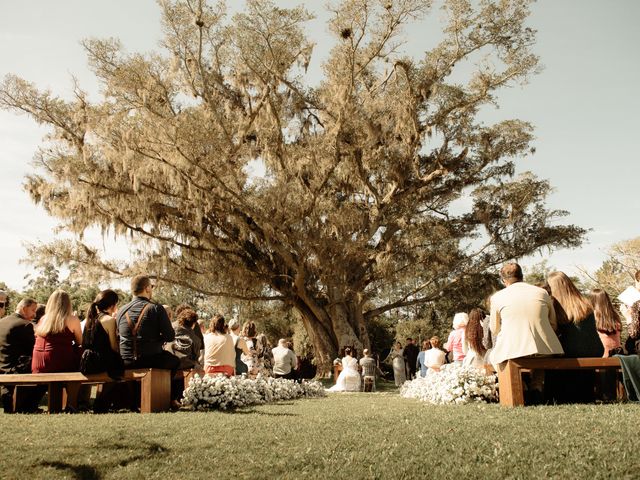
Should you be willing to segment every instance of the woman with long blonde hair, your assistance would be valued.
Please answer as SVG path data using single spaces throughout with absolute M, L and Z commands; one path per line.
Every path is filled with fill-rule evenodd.
M 566 357 L 603 357 L 604 349 L 597 332 L 593 308 L 588 299 L 580 293 L 572 281 L 565 273 L 557 271 L 549 274 L 547 280 L 552 296 L 558 301 L 553 307 L 561 310 L 557 318 L 566 318 L 563 323 L 558 323 L 558 336 Z M 595 372 L 587 371 L 561 371 L 547 376 L 555 377 L 556 382 L 554 395 L 556 401 L 560 403 L 591 402 L 595 400 L 594 394 Z
M 79 319 L 73 313 L 71 301 L 68 293 L 62 290 L 57 290 L 52 293 L 47 302 L 44 315 L 38 323 L 35 329 L 35 342 L 32 360 L 32 373 L 77 372 L 79 368 L 82 339 L 82 331 Z M 72 410 L 76 409 L 78 386 L 70 383 L 67 388 L 67 406 Z
M 604 349 L 597 333 L 594 311 L 590 301 L 582 295 L 571 280 L 565 273 L 557 271 L 550 274 L 547 279 L 552 295 L 558 302 L 556 308 L 560 307 L 566 318 L 564 325 L 559 325 L 559 337 L 564 350 L 567 357 L 602 357 Z

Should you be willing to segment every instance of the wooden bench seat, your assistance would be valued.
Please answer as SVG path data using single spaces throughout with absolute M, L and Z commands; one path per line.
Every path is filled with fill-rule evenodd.
M 522 357 L 524 358 L 511 359 L 500 364 L 498 368 L 499 396 L 501 405 L 511 407 L 524 405 L 524 394 L 522 378 L 522 372 L 525 370 L 582 370 L 621 369 L 621 365 L 619 359 L 615 357 L 601 358 L 565 358 L 545 357 L 541 358 L 531 357 Z
M 88 384 L 100 384 L 118 381 L 111 378 L 106 373 L 87 375 L 77 372 L 63 372 L 59 373 L 21 374 L 10 374 L 0 375 L 0 385 L 28 386 L 43 385 L 48 385 L 48 413 L 57 413 L 63 411 L 66 402 L 64 386 L 69 383 Z M 145 369 L 130 369 L 125 371 L 122 381 L 139 381 L 141 385 L 141 396 L 140 409 L 141 413 L 146 413 L 168 411 L 170 407 L 171 393 L 171 370 L 147 368 Z

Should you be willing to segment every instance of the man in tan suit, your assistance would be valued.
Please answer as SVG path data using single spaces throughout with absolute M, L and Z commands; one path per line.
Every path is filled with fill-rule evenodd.
M 491 297 L 490 318 L 490 330 L 495 341 L 494 346 L 489 355 L 489 361 L 498 372 L 501 363 L 509 359 L 530 356 L 545 356 L 565 353 L 555 333 L 557 325 L 552 299 L 544 289 L 523 282 L 522 268 L 516 263 L 508 263 L 503 266 L 500 273 L 501 279 L 506 287 Z M 532 372 L 531 389 L 537 391 L 535 395 L 541 398 L 544 371 Z

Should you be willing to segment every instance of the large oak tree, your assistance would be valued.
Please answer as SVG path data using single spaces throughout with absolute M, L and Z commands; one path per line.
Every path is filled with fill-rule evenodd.
M 40 253 L 58 261 L 73 261 L 121 276 L 144 270 L 164 280 L 208 294 L 240 299 L 284 301 L 299 312 L 322 364 L 327 365 L 341 344 L 368 345 L 367 321 L 393 309 L 431 302 L 482 281 L 502 262 L 548 248 L 578 246 L 585 231 L 556 222 L 565 212 L 544 208 L 550 184 L 528 173 L 516 176 L 514 161 L 531 153 L 532 125 L 517 119 L 487 125 L 479 119 L 480 108 L 496 103 L 499 89 L 524 82 L 538 70 L 538 59 L 531 51 L 536 32 L 526 27 L 528 0 L 444 1 L 443 41 L 416 60 L 399 54 L 404 25 L 433 12 L 431 0 L 346 0 L 333 8 L 329 25 L 335 44 L 324 64 L 321 80 L 306 73 L 314 46 L 305 35 L 305 22 L 310 18 L 303 8 L 283 9 L 265 0 L 248 0 L 244 13 L 228 17 L 222 4 L 211 5 L 198 0 L 163 2 L 164 49 L 159 53 L 125 54 L 117 41 L 92 40 L 84 42 L 91 66 L 102 86 L 100 102 L 92 102 L 78 86 L 69 102 L 9 74 L 0 86 L 0 105 L 29 114 L 37 121 L 52 127 L 52 134 L 36 155 L 37 170 L 25 185 L 33 199 L 80 237 L 77 244 L 59 242 L 40 247 Z M 81 233 L 94 226 L 144 245 L 134 264 L 120 265 L 99 260 L 95 250 L 81 244 Z

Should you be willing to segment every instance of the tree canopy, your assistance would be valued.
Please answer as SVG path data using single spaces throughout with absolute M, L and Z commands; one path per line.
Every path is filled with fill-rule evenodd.
M 499 89 L 524 82 L 540 68 L 532 50 L 536 32 L 526 25 L 529 0 L 478 1 L 444 0 L 443 40 L 417 60 L 402 55 L 403 26 L 432 12 L 431 0 L 344 0 L 332 8 L 329 26 L 334 42 L 320 79 L 307 77 L 314 44 L 305 36 L 305 23 L 311 17 L 302 7 L 285 9 L 265 0 L 248 0 L 245 11 L 228 18 L 224 4 L 189 0 L 162 2 L 164 38 L 162 52 L 126 54 L 117 40 L 85 40 L 90 65 L 101 84 L 101 100 L 93 103 L 77 85 L 69 102 L 10 74 L 0 86 L 0 106 L 30 114 L 37 122 L 52 126 L 51 134 L 36 156 L 37 171 L 28 177 L 26 187 L 32 198 L 80 238 L 77 243 L 59 242 L 35 249 L 49 260 L 82 264 L 94 275 L 99 271 L 122 277 L 143 270 L 165 281 L 211 295 L 239 299 L 284 301 L 299 312 L 321 361 L 328 363 L 342 344 L 368 345 L 367 323 L 373 318 L 395 309 L 432 302 L 459 290 L 487 284 L 496 265 L 548 248 L 578 246 L 585 230 L 557 222 L 566 212 L 545 208 L 550 183 L 529 173 L 515 175 L 515 160 L 532 152 L 533 128 L 518 118 L 488 125 L 479 120 L 479 109 L 497 103 Z M 82 232 L 93 226 L 128 238 L 140 248 L 133 264 L 101 261 L 96 250 L 82 244 Z M 464 63 L 476 63 L 472 72 L 462 76 L 457 68 Z

